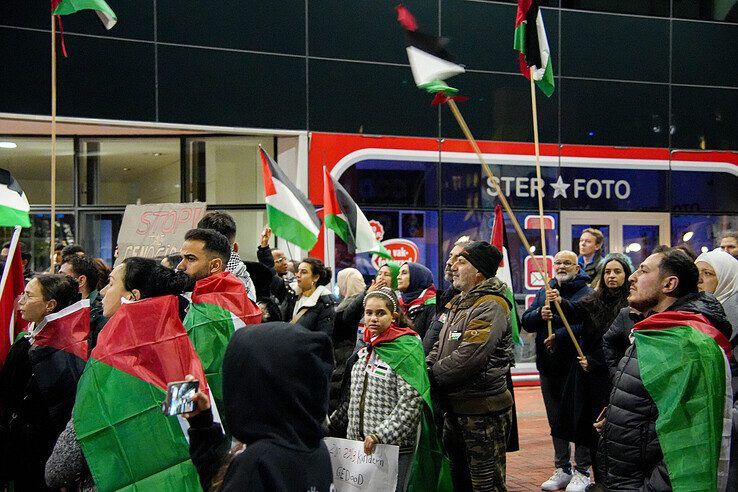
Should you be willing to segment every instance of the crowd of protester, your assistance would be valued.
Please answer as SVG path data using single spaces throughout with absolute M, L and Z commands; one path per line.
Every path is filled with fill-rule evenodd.
M 371 456 L 379 444 L 399 446 L 397 490 L 506 490 L 506 452 L 518 449 L 512 380 L 514 308 L 505 293 L 507 286 L 495 276 L 503 254 L 491 244 L 464 236 L 454 243 L 444 268 L 445 285 L 436 287 L 431 271 L 422 264 L 386 262 L 369 281 L 355 268 L 343 268 L 336 276 L 337 296 L 329 289 L 334 274 L 319 259 L 307 257 L 295 262 L 270 245 L 271 229 L 265 227 L 256 250 L 257 261 L 241 261 L 234 218 L 223 212 L 210 212 L 185 236 L 180 253 L 154 259 L 128 257 L 112 269 L 77 245 L 58 248 L 56 272 L 35 275 L 27 270 L 29 256 L 23 253 L 27 282 L 18 310 L 28 328 L 13 344 L 0 371 L 0 478 L 16 490 L 98 490 L 75 429 L 74 397 L 87 357 L 94 358 L 98 342 L 124 303 L 175 295 L 183 330 L 192 316 L 193 297 L 207 285 L 214 297 L 231 295 L 217 290 L 218 285 L 236 285 L 240 303 L 257 313 L 206 355 L 200 352 L 207 381 L 194 396 L 195 409 L 186 414 L 190 456 L 203 490 L 332 490 L 334 472 L 323 437 L 334 436 L 362 442 L 364 453 Z M 672 490 L 675 464 L 659 441 L 659 410 L 642 377 L 634 334 L 652 324 L 674 319 L 698 320 L 721 345 L 732 371 L 738 370 L 738 358 L 728 349 L 738 342 L 738 267 L 729 233 L 722 237 L 718 248 L 695 257 L 682 249 L 660 246 L 637 267 L 624 254 L 602 254 L 603 234 L 595 229 L 585 229 L 579 242 L 580 255 L 563 249 L 554 256 L 554 275 L 522 315 L 521 327 L 534 335 L 540 385 L 554 450 L 552 476 L 540 486 L 542 490 Z M 45 325 L 82 301 L 89 310 L 89 328 L 81 367 L 70 365 L 50 390 L 34 368 L 39 355 L 33 339 Z M 717 489 L 738 491 L 738 445 L 730 447 L 730 435 L 738 440 L 738 401 L 720 442 L 711 443 L 719 450 Z M 738 376 L 732 379 L 732 396 L 738 396 Z M 156 461 L 158 450 L 149 448 L 147 459 Z

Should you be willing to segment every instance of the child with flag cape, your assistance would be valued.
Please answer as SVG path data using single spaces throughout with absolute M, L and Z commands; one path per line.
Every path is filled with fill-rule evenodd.
M 429 381 L 427 375 L 421 341 L 415 332 L 407 326 L 407 321 L 400 308 L 396 295 L 387 287 L 367 293 L 364 303 L 366 328 L 363 335 L 366 346 L 359 350 L 358 359 L 351 371 L 351 397 L 331 415 L 330 430 L 342 429 L 348 420 L 347 439 L 363 440 L 365 453 L 372 454 L 379 443 L 400 446 L 397 490 L 450 490 L 448 462 L 443 453 L 433 420 Z

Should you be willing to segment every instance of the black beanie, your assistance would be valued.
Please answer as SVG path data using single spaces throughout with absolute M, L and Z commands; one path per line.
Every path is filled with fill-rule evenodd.
M 502 253 L 494 246 L 485 241 L 477 241 L 466 245 L 460 255 L 464 257 L 487 279 L 495 276 L 498 268 L 503 258 Z

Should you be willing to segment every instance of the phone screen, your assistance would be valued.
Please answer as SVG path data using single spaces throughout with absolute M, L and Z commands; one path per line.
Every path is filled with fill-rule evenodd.
M 199 380 L 192 381 L 181 381 L 168 383 L 166 400 L 162 405 L 162 410 L 165 415 L 171 416 L 179 414 L 191 412 L 195 410 L 195 402 L 191 399 L 199 389 Z

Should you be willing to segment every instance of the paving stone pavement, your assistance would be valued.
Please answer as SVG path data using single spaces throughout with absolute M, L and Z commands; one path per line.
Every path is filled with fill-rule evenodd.
M 540 491 L 540 486 L 553 472 L 553 448 L 540 387 L 515 387 L 515 395 L 517 410 L 520 445 L 520 451 L 507 454 L 507 487 L 509 492 Z

